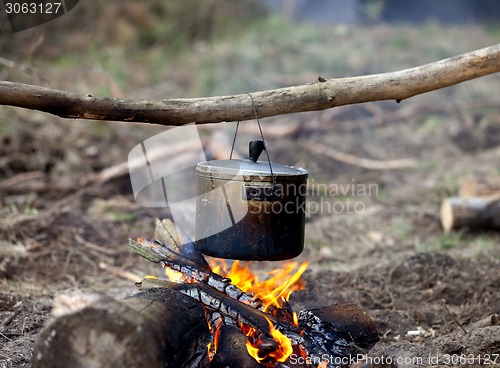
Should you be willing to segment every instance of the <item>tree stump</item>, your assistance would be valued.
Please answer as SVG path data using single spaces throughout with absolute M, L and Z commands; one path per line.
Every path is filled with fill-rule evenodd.
M 500 196 L 493 196 L 491 197 L 456 197 L 446 198 L 443 202 L 441 208 L 441 220 L 444 231 L 447 233 L 454 229 L 462 228 L 477 229 L 500 229 Z

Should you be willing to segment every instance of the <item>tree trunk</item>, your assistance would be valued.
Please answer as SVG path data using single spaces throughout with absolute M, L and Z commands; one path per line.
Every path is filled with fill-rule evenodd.
M 199 362 L 205 355 L 210 335 L 201 305 L 196 301 L 178 292 L 165 288 L 159 289 L 148 289 L 122 301 L 118 301 L 107 296 L 95 294 L 74 295 L 57 297 L 54 303 L 53 318 L 43 329 L 37 341 L 32 361 L 32 368 L 114 368 L 118 367 L 137 368 L 164 368 L 199 367 Z

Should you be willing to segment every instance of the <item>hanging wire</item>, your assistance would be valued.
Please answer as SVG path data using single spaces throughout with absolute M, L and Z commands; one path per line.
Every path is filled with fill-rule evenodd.
M 236 128 L 233 139 L 230 155 L 230 159 L 232 159 L 232 155 L 234 150 L 236 139 L 239 127 L 240 121 L 238 121 L 236 127 Z
M 251 100 L 253 109 L 258 125 L 262 141 L 264 142 L 264 147 L 268 161 L 269 166 L 271 175 L 271 179 L 273 184 L 273 188 L 276 184 L 276 183 L 269 154 L 267 147 L 267 145 L 264 138 L 263 133 L 260 122 L 255 104 L 253 97 L 250 93 L 247 93 Z

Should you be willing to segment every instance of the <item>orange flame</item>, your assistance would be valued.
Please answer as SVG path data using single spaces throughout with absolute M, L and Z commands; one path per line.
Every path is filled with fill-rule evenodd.
M 279 348 L 273 352 L 268 355 L 278 362 L 285 362 L 288 357 L 292 354 L 293 350 L 291 342 L 289 338 L 284 335 L 278 330 L 274 328 L 274 326 L 269 319 L 266 318 L 269 324 L 272 337 L 278 342 Z
M 165 267 L 165 274 L 169 281 L 174 282 L 179 282 L 183 281 L 183 275 L 181 272 L 173 270 L 170 268 L 169 267 Z
M 252 292 L 265 303 L 264 311 L 271 306 L 282 307 L 282 298 L 288 301 L 292 291 L 304 289 L 304 285 L 300 279 L 301 276 L 308 266 L 309 262 L 304 262 L 299 267 L 297 262 L 285 262 L 283 269 L 278 269 L 268 272 L 269 278 L 262 281 L 249 269 L 249 262 L 242 266 L 239 261 L 235 261 L 228 271 L 225 262 L 221 260 L 217 260 L 212 269 L 218 268 L 219 272 L 222 276 L 230 278 L 232 283 L 245 292 Z M 298 267 L 298 271 L 291 273 Z
M 296 290 L 301 290 L 305 287 L 300 278 L 310 262 L 305 262 L 299 265 L 298 262 L 287 262 L 282 269 L 278 269 L 268 272 L 269 278 L 262 281 L 249 269 L 249 262 L 243 265 L 236 259 L 229 270 L 226 264 L 223 260 L 218 259 L 211 263 L 213 271 L 223 276 L 231 279 L 231 283 L 237 286 L 245 292 L 251 292 L 265 303 L 264 310 L 267 311 L 271 306 L 281 308 L 284 302 L 289 300 L 291 293 Z M 256 361 L 260 363 L 271 360 L 275 362 L 285 362 L 292 353 L 293 349 L 290 339 L 277 330 L 269 319 L 266 318 L 269 324 L 271 336 L 278 344 L 278 348 L 274 351 L 264 356 L 259 356 L 259 345 L 262 342 L 254 338 L 257 331 L 253 328 L 245 325 L 240 326 L 245 335 L 256 342 L 253 344 L 249 341 L 246 343 L 247 351 Z M 298 319 L 295 311 L 291 317 L 293 323 L 298 327 Z
M 222 324 L 222 320 L 223 319 L 219 318 L 216 326 L 215 331 L 209 331 L 213 334 L 213 338 L 212 342 L 208 343 L 207 347 L 209 360 L 212 361 L 212 360 L 216 353 L 218 348 L 219 342 L 220 331 Z
M 265 360 L 271 359 L 276 362 L 285 362 L 292 353 L 293 349 L 290 339 L 284 335 L 278 330 L 274 326 L 270 320 L 266 316 L 266 319 L 269 325 L 271 335 L 278 344 L 278 348 L 270 353 L 264 356 L 259 356 L 259 346 L 258 348 L 259 341 L 257 342 L 257 346 L 252 345 L 251 341 L 247 341 L 246 346 L 249 355 L 253 357 L 257 362 L 261 363 Z
M 300 278 L 310 262 L 297 263 L 299 262 L 286 262 L 282 269 L 276 269 L 267 273 L 269 277 L 261 282 L 257 275 L 249 269 L 250 263 L 243 264 L 236 260 L 229 269 L 223 259 L 210 259 L 210 265 L 213 272 L 230 279 L 232 283 L 245 292 L 249 292 L 264 302 L 264 312 L 271 307 L 283 308 L 284 301 L 288 301 L 292 291 L 304 289 L 304 285 Z M 240 325 L 241 329 L 255 344 L 248 341 L 246 345 L 248 353 L 259 363 L 264 361 L 285 362 L 292 353 L 293 349 L 290 339 L 277 330 L 270 320 L 266 318 L 269 324 L 271 337 L 278 343 L 278 348 L 262 357 L 258 357 L 260 340 L 255 336 L 257 332 L 254 328 L 244 325 Z M 165 267 L 165 274 L 170 281 L 177 282 L 194 282 L 180 272 Z M 213 334 L 213 342 L 208 344 L 209 357 L 211 361 L 217 350 L 220 328 L 222 324 L 218 323 Z M 294 311 L 289 321 L 298 326 L 298 318 Z

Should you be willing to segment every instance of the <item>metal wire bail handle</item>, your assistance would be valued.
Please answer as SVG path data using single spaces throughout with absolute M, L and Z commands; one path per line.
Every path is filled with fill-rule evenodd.
M 250 93 L 247 93 L 250 98 L 255 117 L 258 125 L 261 137 L 263 144 L 263 150 L 265 150 L 269 166 L 273 188 L 275 188 L 276 184 L 276 180 L 273 172 L 270 157 L 265 140 L 258 115 L 255 103 L 253 97 Z M 232 159 L 232 155 L 234 150 L 236 139 L 238 132 L 240 121 L 237 122 L 230 155 L 230 159 Z M 256 157 L 254 161 L 258 161 Z M 251 156 L 250 159 L 254 159 Z M 253 143 L 255 142 L 251 142 L 251 144 Z M 260 154 L 261 150 L 259 153 Z

